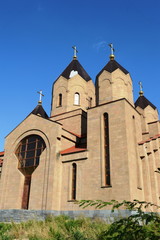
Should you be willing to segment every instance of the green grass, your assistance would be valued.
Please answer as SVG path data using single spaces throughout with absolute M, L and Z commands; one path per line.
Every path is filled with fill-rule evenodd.
M 50 239 L 59 240 L 109 240 L 107 239 L 116 240 L 150 240 L 156 240 L 160 239 L 160 217 L 156 218 L 156 221 L 152 222 L 149 224 L 139 224 L 139 221 L 129 218 L 120 219 L 111 224 L 110 225 L 99 219 L 91 219 L 83 217 L 80 217 L 76 219 L 73 219 L 67 216 L 62 215 L 57 217 L 48 216 L 45 221 L 41 221 L 33 220 L 25 222 L 17 223 L 0 223 L 0 240 L 16 240 L 20 239 L 27 240 L 52 240 Z
M 9 224 L 1 223 L 0 228 L 0 239 L 3 240 L 21 239 L 38 240 L 48 240 L 52 239 L 59 240 L 96 240 L 101 233 L 103 231 L 107 230 L 108 226 L 106 223 L 98 219 L 90 220 L 92 219 L 81 217 L 74 220 L 69 217 L 61 215 L 62 216 L 54 217 L 48 216 L 45 221 L 38 221 L 34 220 L 25 222 L 18 223 L 14 223 Z

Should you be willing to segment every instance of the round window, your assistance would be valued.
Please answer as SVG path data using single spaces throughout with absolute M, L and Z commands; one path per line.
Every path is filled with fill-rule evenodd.
M 41 153 L 42 153 L 46 146 L 44 141 L 40 136 L 36 135 L 30 135 L 22 139 L 16 151 L 16 155 L 19 161 L 18 165 L 18 169 L 25 175 L 31 175 L 32 173 L 39 164 L 39 161 Z

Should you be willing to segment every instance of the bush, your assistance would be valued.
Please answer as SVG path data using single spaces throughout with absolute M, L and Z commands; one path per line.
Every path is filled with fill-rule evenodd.
M 80 206 L 86 207 L 89 206 L 94 206 L 97 208 L 102 208 L 106 206 L 112 205 L 112 213 L 115 209 L 119 209 L 120 207 L 124 207 L 129 210 L 135 212 L 134 214 L 128 217 L 124 218 L 122 218 L 112 223 L 107 230 L 101 232 L 98 238 L 100 240 L 110 240 L 108 239 L 117 240 L 159 240 L 160 238 L 160 217 L 158 214 L 151 212 L 145 212 L 141 209 L 146 209 L 150 207 L 155 207 L 160 208 L 160 207 L 153 204 L 142 201 L 135 200 L 132 202 L 123 200 L 125 201 L 120 202 L 113 200 L 110 202 L 106 202 L 99 200 L 94 201 L 90 200 L 83 200 L 79 202 Z

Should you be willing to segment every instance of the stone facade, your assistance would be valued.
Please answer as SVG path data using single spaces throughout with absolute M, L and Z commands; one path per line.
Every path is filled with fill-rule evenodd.
M 2 174 L 0 182 L 0 209 L 17 209 L 67 211 L 80 211 L 79 206 L 75 204 L 75 200 L 88 199 L 109 201 L 113 199 L 118 200 L 129 200 L 138 199 L 152 202 L 158 205 L 160 204 L 160 174 L 155 172 L 160 166 L 160 125 L 158 117 L 158 112 L 155 106 L 144 97 L 142 91 L 135 105 L 133 101 L 132 84 L 132 80 L 127 70 L 126 70 L 112 58 L 97 76 L 95 86 L 89 76 L 75 57 L 73 60 L 53 84 L 52 97 L 51 117 L 47 116 L 40 102 L 27 118 L 23 121 L 6 137 L 4 161 Z

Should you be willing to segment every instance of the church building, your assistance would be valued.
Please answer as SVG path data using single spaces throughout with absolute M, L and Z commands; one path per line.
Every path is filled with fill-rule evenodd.
M 9 134 L 6 137 L 2 172 L 0 182 L 0 209 L 21 209 L 40 210 L 75 211 L 79 210 L 79 206 L 75 204 L 75 200 L 99 200 L 109 201 L 113 199 L 120 201 L 137 199 L 151 202 L 160 206 L 160 174 L 155 172 L 160 166 L 160 123 L 157 108 L 145 97 L 141 86 L 138 98 L 134 104 L 133 97 L 132 80 L 129 72 L 116 61 L 112 50 L 109 61 L 97 75 L 95 85 L 76 57 L 76 49 L 74 46 L 74 56 L 72 61 L 53 83 L 52 96 L 51 113 L 49 117 L 42 106 L 42 92 L 40 91 L 40 100 L 34 110 Z

